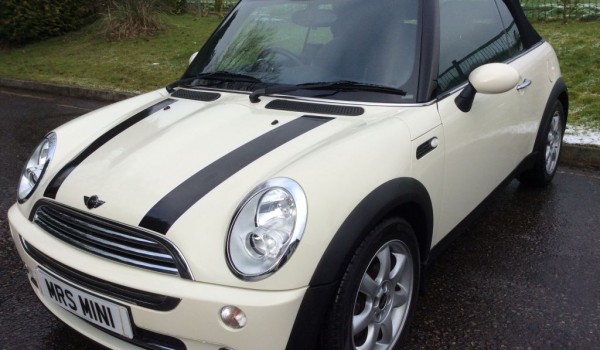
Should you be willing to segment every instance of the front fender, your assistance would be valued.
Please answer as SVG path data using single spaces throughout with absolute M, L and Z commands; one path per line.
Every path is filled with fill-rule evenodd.
M 425 241 L 421 248 L 430 246 L 433 226 L 433 211 L 430 197 L 424 185 L 414 178 L 403 177 L 390 180 L 374 190 L 357 205 L 341 226 L 329 244 L 317 267 L 311 279 L 310 286 L 322 285 L 337 281 L 342 275 L 348 262 L 365 235 L 379 222 L 387 216 L 406 205 L 412 205 L 418 207 L 424 217 L 424 232 L 416 231 L 421 238 L 425 237 Z M 427 252 L 422 252 L 423 259 L 427 257 Z M 414 218 L 408 217 L 407 221 L 412 222 Z
M 422 260 L 426 261 L 431 243 L 433 227 L 433 210 L 430 197 L 424 185 L 416 179 L 404 177 L 390 180 L 374 190 L 360 202 L 345 220 L 332 239 L 320 261 L 313 275 L 308 289 L 301 305 L 288 341 L 287 350 L 318 348 L 318 335 L 327 314 L 326 312 L 315 312 L 315 310 L 328 310 L 334 297 L 340 280 L 353 254 L 364 238 L 375 225 L 387 216 L 396 214 L 408 216 L 407 220 L 413 224 L 419 226 L 416 231 L 419 238 Z M 410 212 L 403 211 L 402 208 L 410 208 Z

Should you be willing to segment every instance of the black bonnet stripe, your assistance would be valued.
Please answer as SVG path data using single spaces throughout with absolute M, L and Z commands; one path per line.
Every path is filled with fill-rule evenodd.
M 324 117 L 303 116 L 287 123 L 260 136 L 225 155 L 193 175 L 165 196 L 155 205 L 150 210 L 140 222 L 139 226 L 159 233 L 166 234 L 172 225 L 193 205 L 213 189 L 246 166 L 262 156 L 291 140 L 333 119 Z
M 88 157 L 98 149 L 112 139 L 124 131 L 138 122 L 171 104 L 177 100 L 171 99 L 166 99 L 141 111 L 129 118 L 125 120 L 113 128 L 109 130 L 93 142 L 72 160 L 63 167 L 52 180 L 44 192 L 44 196 L 50 198 L 55 199 L 59 188 L 72 171 Z

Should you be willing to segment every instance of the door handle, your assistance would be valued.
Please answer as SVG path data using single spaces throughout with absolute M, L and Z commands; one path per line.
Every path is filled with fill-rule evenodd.
M 523 82 L 522 82 L 516 86 L 516 90 L 519 91 L 520 91 L 526 88 L 532 84 L 532 81 L 528 79 L 524 79 Z

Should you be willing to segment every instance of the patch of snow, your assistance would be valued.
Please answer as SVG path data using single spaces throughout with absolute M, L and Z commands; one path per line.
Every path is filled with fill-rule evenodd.
M 571 144 L 588 145 L 595 145 L 600 146 L 600 131 L 586 128 L 579 126 L 575 126 L 567 124 L 564 137 L 563 139 L 565 143 Z

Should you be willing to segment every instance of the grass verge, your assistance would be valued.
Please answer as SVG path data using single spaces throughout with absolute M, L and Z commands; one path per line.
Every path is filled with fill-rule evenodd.
M 569 89 L 570 102 L 569 115 L 569 123 L 600 129 L 600 54 L 600 36 L 596 33 L 600 33 L 600 21 L 594 22 L 570 22 L 566 24 L 552 22 L 534 23 L 534 26 L 546 40 L 552 44 L 559 58 L 563 76 Z
M 176 79 L 183 73 L 189 58 L 207 39 L 220 20 L 212 17 L 198 17 L 190 14 L 179 16 L 163 16 L 167 30 L 151 37 L 118 41 L 110 41 L 98 33 L 97 23 L 76 32 L 18 48 L 0 51 L 0 76 L 12 78 L 44 82 L 49 82 L 87 87 L 143 92 L 158 88 Z
M 200 17 L 187 14 L 180 16 L 163 16 L 168 30 L 151 37 L 112 42 L 98 34 L 97 25 L 92 25 L 77 32 L 10 50 L 0 50 L 0 76 L 43 82 L 49 82 L 89 87 L 144 92 L 163 86 L 179 77 L 185 69 L 189 56 L 201 46 L 221 20 L 211 17 Z M 600 49 L 600 21 L 590 22 L 551 23 L 545 22 L 533 23 L 543 37 L 553 45 L 560 59 L 563 75 L 569 88 L 571 100 L 570 113 L 570 123 L 600 129 L 600 57 L 597 53 Z

